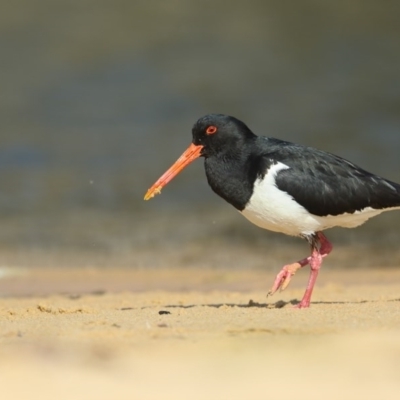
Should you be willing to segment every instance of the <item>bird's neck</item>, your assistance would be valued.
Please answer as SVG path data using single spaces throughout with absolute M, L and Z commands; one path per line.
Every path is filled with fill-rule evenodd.
M 237 151 L 232 151 L 211 156 L 205 159 L 205 170 L 208 182 L 213 191 L 240 211 L 242 211 L 249 200 L 251 196 L 256 175 L 252 170 L 250 160 L 251 158 L 249 153 L 238 148 Z

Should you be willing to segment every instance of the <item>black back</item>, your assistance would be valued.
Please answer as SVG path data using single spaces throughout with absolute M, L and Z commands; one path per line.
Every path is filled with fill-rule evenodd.
M 312 148 L 293 144 L 275 139 L 259 138 L 258 141 L 262 143 L 261 147 L 268 149 L 260 157 L 269 158 L 282 163 L 291 168 L 279 171 L 276 177 L 276 183 L 277 187 L 291 195 L 294 199 L 311 213 L 318 216 L 335 215 L 346 213 L 353 213 L 368 207 L 375 209 L 382 209 L 400 206 L 400 185 L 373 174 L 338 156 Z

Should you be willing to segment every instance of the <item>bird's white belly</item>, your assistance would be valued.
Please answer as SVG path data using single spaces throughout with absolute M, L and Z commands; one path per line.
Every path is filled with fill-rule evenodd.
M 303 233 L 310 233 L 320 230 L 320 223 L 316 217 L 308 213 L 306 209 L 295 202 L 291 196 L 286 193 L 279 190 L 276 186 L 271 186 L 266 188 L 261 192 L 260 187 L 265 182 L 256 182 L 255 187 L 255 192 L 241 214 L 251 222 L 256 225 L 262 228 L 277 232 L 281 232 L 290 235 L 297 236 Z
M 380 210 L 373 209 L 369 207 L 351 214 L 347 213 L 335 216 L 330 215 L 324 216 L 317 216 L 309 213 L 304 207 L 299 204 L 286 192 L 279 190 L 275 183 L 275 176 L 280 170 L 290 168 L 286 165 L 281 163 L 277 163 L 270 168 L 263 179 L 259 179 L 255 182 L 252 196 L 241 214 L 254 224 L 262 228 L 295 236 L 303 234 L 305 235 L 337 226 L 352 228 L 360 225 L 369 219 L 385 211 L 384 209 Z

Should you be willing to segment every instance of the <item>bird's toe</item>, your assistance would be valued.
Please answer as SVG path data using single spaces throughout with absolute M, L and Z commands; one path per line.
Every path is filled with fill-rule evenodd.
M 292 277 L 296 272 L 296 271 L 302 267 L 302 266 L 299 262 L 295 262 L 295 263 L 287 265 L 285 265 L 277 275 L 275 279 L 274 283 L 267 295 L 273 295 L 278 289 L 281 291 L 285 290 L 286 288 L 289 284 Z

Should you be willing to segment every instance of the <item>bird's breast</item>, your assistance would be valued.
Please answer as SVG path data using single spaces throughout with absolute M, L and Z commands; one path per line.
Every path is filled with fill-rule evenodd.
M 295 201 L 293 197 L 286 192 L 279 189 L 276 184 L 275 179 L 279 171 L 290 168 L 291 167 L 279 162 L 271 165 L 262 178 L 258 178 L 254 183 L 251 197 L 245 207 L 241 212 L 243 216 L 256 225 L 262 228 L 295 236 L 302 234 L 307 234 L 315 232 L 319 226 L 319 221 L 302 206 Z

